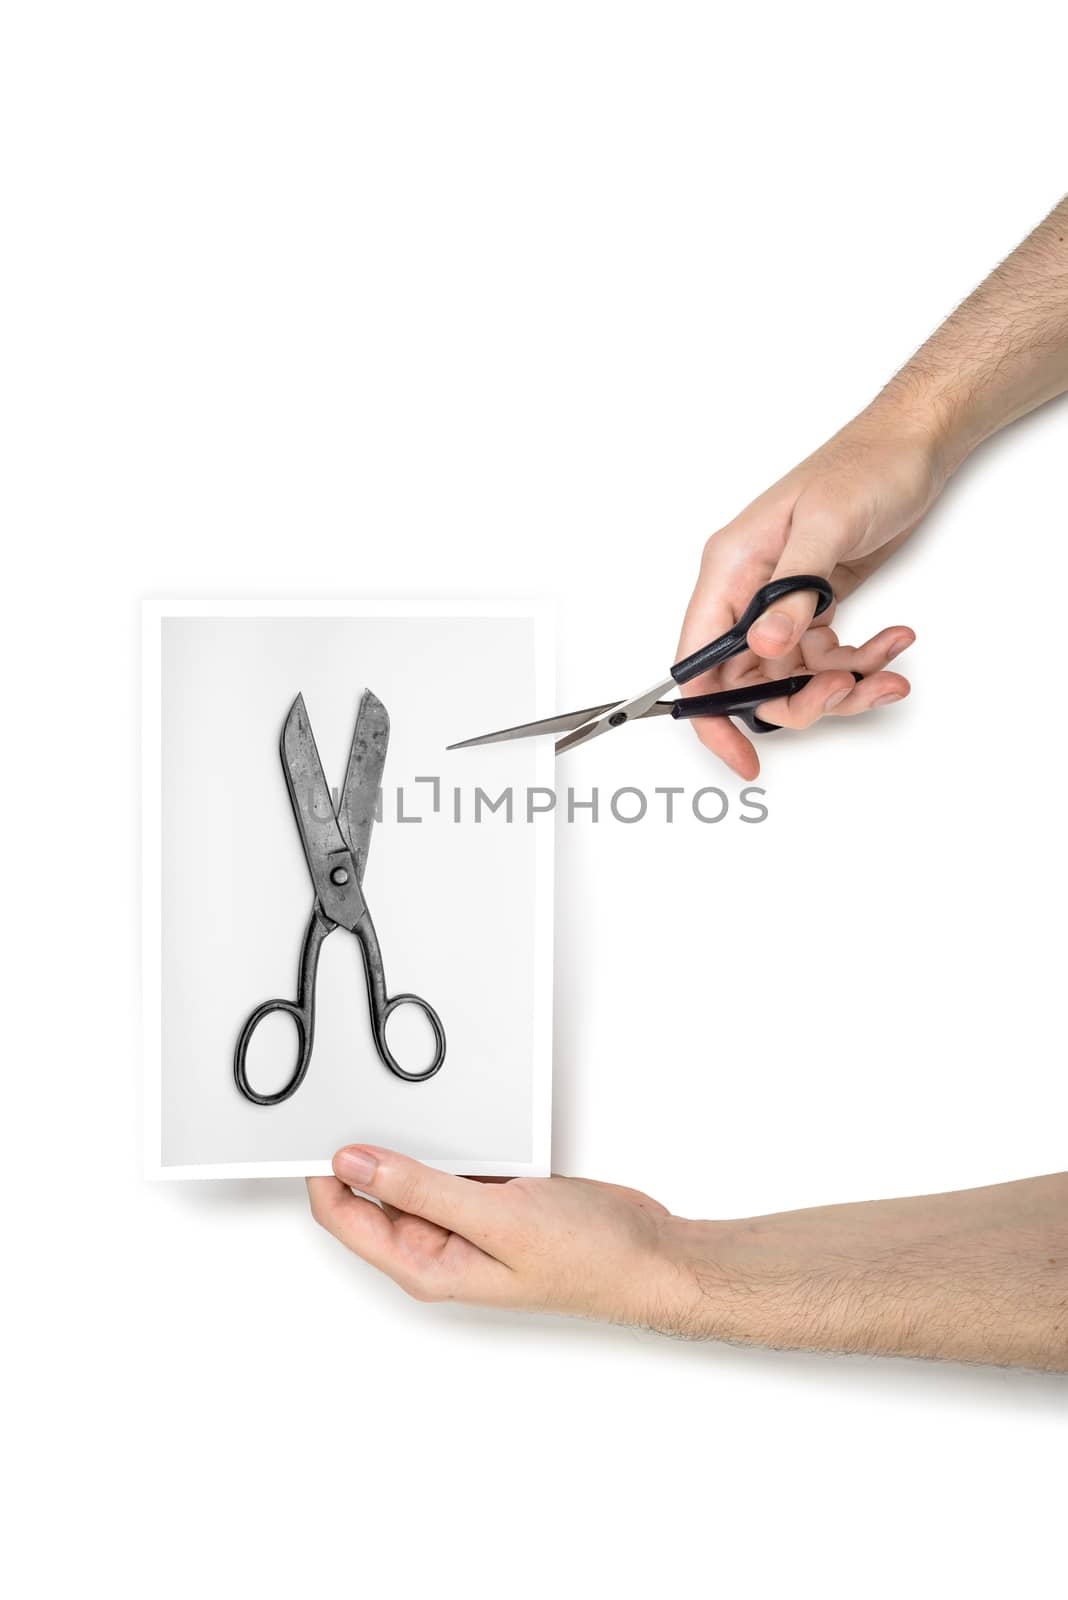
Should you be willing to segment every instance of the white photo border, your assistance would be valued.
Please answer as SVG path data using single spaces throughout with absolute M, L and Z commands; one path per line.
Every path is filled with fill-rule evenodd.
M 543 601 L 445 597 L 420 599 L 343 596 L 200 596 L 144 597 L 141 605 L 141 706 L 142 1040 L 144 1068 L 144 1176 L 152 1180 L 237 1179 L 331 1175 L 331 1162 L 277 1161 L 165 1165 L 162 1160 L 162 625 L 168 618 L 318 616 L 361 618 L 479 617 L 533 621 L 535 633 L 535 718 L 555 713 L 555 620 L 552 608 Z M 547 814 L 535 820 L 535 1005 L 532 1101 L 532 1153 L 530 1162 L 464 1161 L 465 1175 L 490 1177 L 545 1176 L 551 1172 L 554 816 Z M 547 789 L 553 788 L 555 755 L 550 740 L 538 741 L 535 757 L 536 783 Z M 452 1173 L 456 1164 L 429 1160 L 426 1164 Z

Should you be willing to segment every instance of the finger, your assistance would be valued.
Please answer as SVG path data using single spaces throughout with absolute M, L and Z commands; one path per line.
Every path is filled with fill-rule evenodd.
M 810 727 L 824 715 L 852 715 L 905 698 L 911 690 L 908 681 L 897 673 L 880 672 L 858 683 L 848 674 L 836 671 L 819 673 L 796 695 L 769 702 L 758 709 L 761 719 L 776 726 L 800 729 Z
M 469 1250 L 478 1250 L 478 1246 L 433 1222 L 427 1222 L 424 1216 L 414 1216 L 382 1200 L 378 1203 L 393 1225 L 393 1238 L 400 1248 L 401 1253 L 427 1261 L 440 1262 L 449 1246 L 449 1240 L 457 1240 Z M 486 1256 L 486 1261 L 491 1261 L 491 1256 Z
M 761 720 L 773 725 L 798 730 L 810 727 L 824 715 L 835 710 L 853 692 L 855 681 L 850 673 L 843 671 L 831 671 L 815 674 L 808 684 L 793 695 L 770 701 L 758 708 L 758 714 Z
M 393 1225 L 388 1217 L 370 1201 L 353 1194 L 347 1185 L 335 1178 L 316 1177 L 306 1179 L 312 1213 L 316 1221 L 356 1254 L 380 1270 L 390 1273 L 395 1264 Z
M 749 603 L 753 592 L 770 577 L 771 562 L 757 554 L 755 548 L 742 560 L 731 556 L 731 544 L 721 542 L 733 529 L 723 529 L 706 543 L 698 578 L 686 612 L 678 646 L 676 660 L 681 660 L 720 637 L 732 628 Z M 722 667 L 693 680 L 686 686 L 689 693 L 711 693 L 722 681 Z
M 379 1202 L 380 1208 L 391 1221 L 396 1224 L 404 1220 L 420 1222 L 428 1232 L 426 1237 L 436 1236 L 438 1240 L 442 1242 L 449 1237 L 449 1232 L 437 1224 L 429 1222 L 425 1219 L 411 1217 L 400 1209 L 385 1202 Z
M 816 671 L 837 666 L 845 666 L 845 661 L 835 661 L 835 653 L 847 647 L 841 646 L 838 635 L 833 628 L 816 624 L 808 629 L 802 636 L 798 646 L 798 652 L 805 666 L 811 671 Z
M 370 1200 L 354 1194 L 347 1184 L 335 1178 L 311 1178 L 307 1180 L 312 1212 L 318 1222 L 356 1255 L 384 1273 L 412 1296 L 421 1300 L 458 1299 L 491 1303 L 505 1299 L 511 1287 L 511 1271 L 469 1242 L 421 1218 L 400 1214 L 395 1221 Z
M 717 573 L 712 563 L 705 561 L 686 613 L 675 659 L 681 659 L 717 638 L 733 626 L 735 615 L 727 595 L 725 576 Z M 701 743 L 739 776 L 750 781 L 759 774 L 759 761 L 753 744 L 726 718 L 694 719 L 693 726 Z M 685 694 L 707 693 L 718 686 L 717 674 L 702 675 L 685 686 Z
M 814 671 L 842 668 L 857 672 L 866 677 L 879 671 L 913 644 L 916 636 L 912 629 L 902 626 L 886 628 L 859 647 L 840 646 L 833 630 L 817 627 L 810 630 L 801 640 L 801 654 L 806 666 Z M 820 638 L 826 634 L 830 639 Z
M 835 506 L 802 495 L 795 506 L 785 547 L 773 575 L 775 579 L 810 574 L 830 578 L 834 571 L 841 552 L 855 542 L 859 533 L 860 512 L 851 506 Z M 802 590 L 786 596 L 775 602 L 751 627 L 747 637 L 751 648 L 762 657 L 780 658 L 795 647 L 813 619 L 818 601 L 816 590 Z
M 757 657 L 748 648 L 725 663 L 718 669 L 718 687 L 724 689 L 749 685 L 755 682 L 767 681 L 771 677 L 788 676 L 806 669 L 800 648 L 789 653 L 788 657 L 771 665 L 766 658 Z M 823 630 L 812 629 L 810 633 Z
M 880 707 L 887 706 L 907 697 L 911 690 L 911 685 L 902 675 L 892 672 L 878 672 L 856 684 L 847 696 L 833 707 L 828 714 L 835 716 L 851 716 Z
M 740 778 L 751 781 L 759 775 L 760 765 L 756 749 L 749 739 L 726 717 L 691 718 L 692 725 L 702 744 L 723 761 Z
M 735 616 L 726 593 L 725 586 L 710 564 L 704 564 L 686 611 L 677 649 L 676 660 L 682 659 L 719 637 L 733 626 Z
M 748 632 L 747 641 L 751 649 L 760 657 L 778 663 L 795 649 L 807 629 L 811 628 L 819 598 L 817 590 L 805 589 L 784 596 L 778 600 L 753 623 Z M 792 576 L 812 571 L 812 567 L 800 567 L 791 572 L 777 570 L 775 576 Z
M 506 1190 L 489 1190 L 469 1179 L 443 1173 L 410 1158 L 384 1148 L 362 1145 L 345 1147 L 333 1159 L 334 1172 L 340 1181 L 408 1214 L 422 1217 L 458 1234 L 495 1254 L 493 1247 L 504 1236 L 507 1207 L 501 1202 Z

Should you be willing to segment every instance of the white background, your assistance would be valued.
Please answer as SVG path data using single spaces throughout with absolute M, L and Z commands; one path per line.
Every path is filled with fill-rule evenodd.
M 251 1177 L 330 1173 L 333 1151 L 353 1138 L 405 1150 L 454 1172 L 545 1175 L 550 1170 L 552 817 L 525 820 L 524 794 L 553 780 L 552 743 L 528 740 L 465 751 L 445 749 L 463 733 L 468 699 L 492 658 L 498 718 L 533 717 L 551 692 L 550 635 L 533 617 L 478 615 L 479 605 L 459 601 L 454 615 L 340 615 L 337 600 L 316 615 L 255 615 L 257 608 L 223 601 L 221 615 L 163 615 L 146 628 L 144 772 L 146 1167 L 165 1176 Z M 279 735 L 296 692 L 302 692 L 327 781 L 336 792 L 344 780 L 363 687 L 378 693 L 390 718 L 389 746 L 364 884 L 392 995 L 414 991 L 438 1008 L 446 1035 L 445 1067 L 423 1085 L 406 1082 L 385 1069 L 374 1049 L 361 954 L 347 933 L 327 941 L 318 964 L 313 1056 L 300 1090 L 279 1106 L 250 1105 L 233 1084 L 234 1043 L 252 1009 L 275 996 L 295 997 L 298 958 L 313 896 L 279 752 Z M 294 1073 L 298 1030 L 284 1013 L 255 1027 L 246 1053 L 249 1080 L 262 1093 L 281 1089 Z M 418 1007 L 399 1007 L 389 1043 L 403 1065 L 417 1071 L 432 1059 L 434 1035 Z M 476 811 L 477 788 L 494 800 L 518 790 L 518 813 Z
M 1037 1594 L 1062 1584 L 1065 1382 L 1048 1376 L 692 1346 L 605 1328 L 410 1304 L 311 1225 L 300 1185 L 145 1186 L 139 1172 L 137 604 L 143 592 L 536 592 L 559 601 L 561 705 L 637 689 L 668 664 L 704 537 L 845 419 L 1065 189 L 1063 51 L 1055 7 L 945 5 L 243 4 L 11 6 L 2 47 L 7 596 L 8 908 L 16 908 L 5 1105 L 16 1471 L 27 1595 L 97 1581 L 114 1594 L 448 1593 Z M 558 1169 L 637 1184 L 681 1211 L 715 1216 L 972 1184 L 1063 1168 L 1066 1096 L 1062 1034 L 1063 742 L 1056 682 L 1063 655 L 1065 405 L 1016 427 L 963 470 L 911 550 L 844 612 L 850 633 L 912 623 L 914 698 L 866 724 L 766 742 L 767 824 L 561 827 L 557 859 L 555 1161 Z M 569 762 L 575 784 L 717 782 L 717 770 L 682 729 L 659 723 L 597 741 Z

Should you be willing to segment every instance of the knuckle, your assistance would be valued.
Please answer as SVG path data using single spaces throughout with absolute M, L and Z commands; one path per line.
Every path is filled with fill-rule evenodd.
M 721 548 L 717 543 L 725 529 L 718 529 L 706 538 L 702 547 L 701 560 L 703 565 L 713 558 Z

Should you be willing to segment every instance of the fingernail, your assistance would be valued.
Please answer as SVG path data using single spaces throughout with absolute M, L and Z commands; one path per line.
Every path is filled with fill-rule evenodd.
M 893 659 L 905 650 L 909 646 L 912 641 L 906 639 L 898 642 L 889 649 L 886 659 L 889 661 Z
M 904 697 L 899 693 L 895 692 L 881 696 L 873 702 L 873 707 L 877 707 L 886 706 L 897 702 Z
M 372 1155 L 362 1149 L 350 1148 L 337 1153 L 334 1162 L 334 1168 L 338 1177 L 351 1186 L 365 1188 L 369 1186 L 373 1180 L 377 1167 L 377 1161 Z
M 764 615 L 754 626 L 759 633 L 763 646 L 773 649 L 779 646 L 784 651 L 792 639 L 796 629 L 793 620 L 787 613 L 772 611 Z
M 827 699 L 824 704 L 824 711 L 830 711 L 840 704 L 851 692 L 851 688 L 843 688 L 832 693 Z

